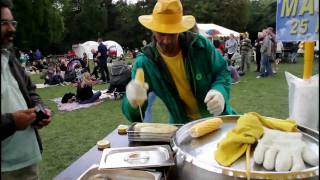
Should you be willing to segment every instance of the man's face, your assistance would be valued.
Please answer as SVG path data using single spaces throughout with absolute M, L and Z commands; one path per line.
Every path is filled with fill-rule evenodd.
M 178 33 L 174 34 L 169 34 L 154 32 L 154 35 L 157 42 L 157 45 L 161 48 L 164 53 L 171 53 L 176 50 L 176 48 L 178 44 L 178 39 L 179 35 Z
M 12 21 L 14 21 L 14 19 L 13 17 L 10 9 L 6 7 L 2 7 L 1 10 L 1 39 L 2 43 L 1 43 L 2 48 L 7 48 L 11 47 L 14 39 L 14 34 L 16 30 L 15 26 L 13 25 Z

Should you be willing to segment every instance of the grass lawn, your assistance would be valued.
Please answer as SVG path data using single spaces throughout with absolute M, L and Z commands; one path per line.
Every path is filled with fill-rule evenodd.
M 108 100 L 96 106 L 71 112 L 58 112 L 55 103 L 49 99 L 63 96 L 66 92 L 75 92 L 75 87 L 67 86 L 58 86 L 49 88 L 37 90 L 45 102 L 53 111 L 53 122 L 48 126 L 40 131 L 44 147 L 43 158 L 40 164 L 41 179 L 51 179 L 86 152 L 100 140 L 120 124 L 130 124 L 121 113 L 121 100 Z M 285 70 L 301 78 L 303 73 L 303 60 L 301 57 L 297 64 L 280 64 L 280 68 L 276 76 L 272 77 L 256 79 L 256 72 L 251 72 L 241 77 L 241 82 L 231 86 L 231 104 L 238 113 L 242 114 L 246 112 L 254 111 L 266 116 L 270 116 L 280 118 L 286 118 L 288 115 L 288 88 L 284 73 Z M 168 118 L 167 111 L 160 99 L 157 99 L 154 106 L 153 111 L 154 122 L 166 122 Z M 38 75 L 32 75 L 32 79 L 34 83 L 42 83 Z M 314 64 L 314 68 L 313 75 L 319 72 L 318 59 Z M 104 84 L 95 87 L 95 89 L 104 89 L 108 87 Z M 252 70 L 255 70 L 255 64 L 252 64 Z

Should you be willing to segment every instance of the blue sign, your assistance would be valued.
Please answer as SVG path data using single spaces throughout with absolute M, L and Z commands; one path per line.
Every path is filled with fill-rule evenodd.
M 284 41 L 318 41 L 319 37 L 319 0 L 278 0 L 277 3 L 276 31 L 277 40 Z

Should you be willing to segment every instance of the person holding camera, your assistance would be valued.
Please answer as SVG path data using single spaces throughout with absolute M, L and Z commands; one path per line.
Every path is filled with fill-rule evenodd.
M 44 108 L 40 97 L 35 91 L 36 87 L 31 81 L 15 56 L 12 50 L 12 47 L 17 24 L 12 15 L 11 10 L 12 3 L 8 0 L 1 0 L 1 70 L 1 179 L 39 179 L 38 163 L 42 158 L 41 154 L 42 150 L 42 147 L 39 135 L 37 130 L 49 124 L 51 120 L 51 114 L 50 110 Z

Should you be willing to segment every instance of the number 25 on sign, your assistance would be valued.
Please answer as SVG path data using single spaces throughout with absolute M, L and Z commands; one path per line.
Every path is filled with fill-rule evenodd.
M 314 0 L 302 0 L 302 4 L 298 9 L 299 1 L 300 0 L 282 0 L 281 15 L 279 16 L 284 17 L 296 17 L 292 19 L 291 20 L 291 27 L 290 34 L 304 34 L 308 32 L 309 23 L 309 19 L 303 17 L 307 14 L 311 16 L 313 16 L 315 12 L 315 7 L 315 5 Z M 319 23 L 318 20 L 314 30 L 317 34 L 319 31 Z M 316 12 L 316 13 L 320 13 L 318 12 Z M 312 28 L 311 31 L 313 31 Z

